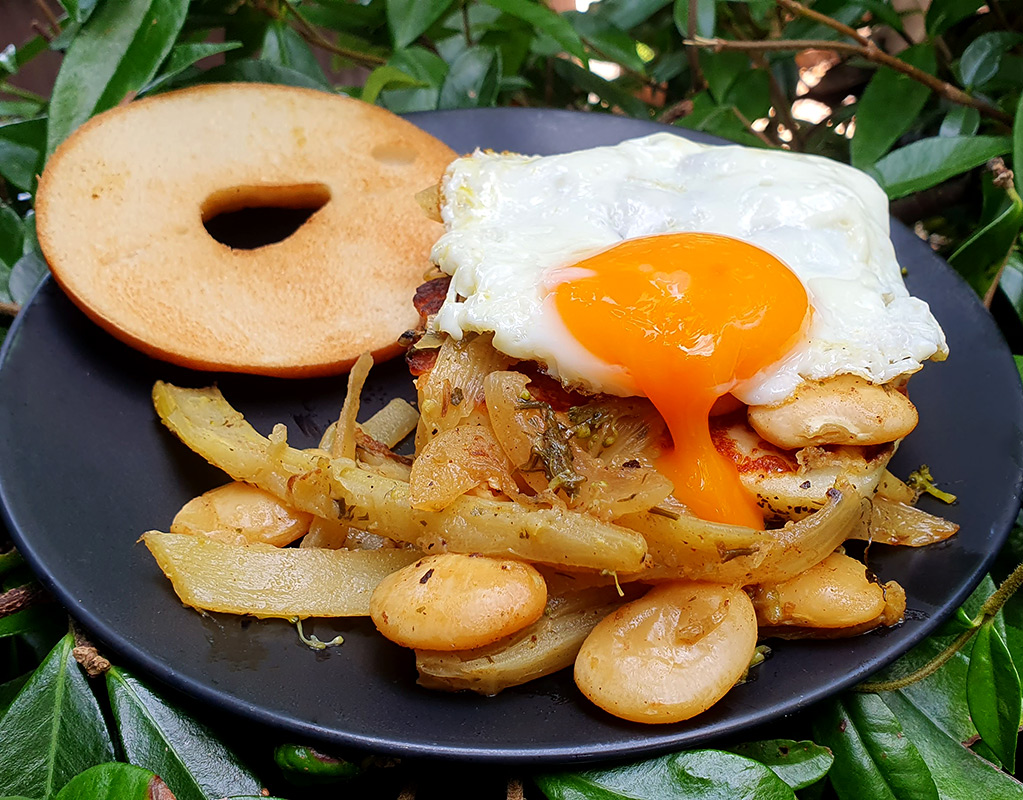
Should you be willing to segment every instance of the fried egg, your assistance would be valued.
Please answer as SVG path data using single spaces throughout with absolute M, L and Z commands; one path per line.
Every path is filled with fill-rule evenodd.
M 730 393 L 750 406 L 782 403 L 802 382 L 849 373 L 881 385 L 916 371 L 924 360 L 945 358 L 945 337 L 925 302 L 908 295 L 889 235 L 887 197 L 872 179 L 853 168 L 818 157 L 735 146 L 709 147 L 663 132 L 617 145 L 546 157 L 477 151 L 452 163 L 443 177 L 441 213 L 447 230 L 433 248 L 432 258 L 452 279 L 446 299 L 431 325 L 457 339 L 470 331 L 494 333 L 494 347 L 513 357 L 538 361 L 565 384 L 591 392 L 647 396 L 664 416 L 675 448 L 658 465 L 675 483 L 675 496 L 703 518 L 762 527 L 758 510 L 741 486 L 733 466 L 713 448 L 706 419 L 717 397 Z

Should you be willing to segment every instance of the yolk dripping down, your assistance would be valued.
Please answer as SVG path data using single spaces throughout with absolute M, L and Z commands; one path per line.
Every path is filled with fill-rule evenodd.
M 763 517 L 753 498 L 744 490 L 733 463 L 716 451 L 709 431 L 709 412 L 716 399 L 783 356 L 790 349 L 808 317 L 808 296 L 798 277 L 779 260 L 749 243 L 713 234 L 679 232 L 629 240 L 573 265 L 565 280 L 553 288 L 555 307 L 570 333 L 592 353 L 608 363 L 624 367 L 662 415 L 673 438 L 673 451 L 661 457 L 658 467 L 675 485 L 674 495 L 702 519 L 763 528 Z

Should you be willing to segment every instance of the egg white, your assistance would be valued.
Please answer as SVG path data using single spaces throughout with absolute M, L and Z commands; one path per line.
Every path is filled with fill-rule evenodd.
M 750 406 L 783 402 L 801 382 L 851 372 L 879 385 L 919 370 L 923 361 L 947 355 L 944 335 L 925 302 L 908 295 L 890 238 L 887 197 L 869 175 L 821 157 L 737 146 L 709 147 L 665 132 L 615 145 L 544 158 L 479 151 L 451 163 L 442 181 L 442 214 L 447 230 L 433 247 L 432 258 L 452 279 L 447 297 L 432 327 L 460 339 L 466 331 L 493 332 L 495 347 L 513 357 L 540 361 L 559 379 L 590 391 L 626 395 L 639 394 L 627 371 L 597 359 L 569 334 L 548 296 L 552 284 L 565 279 L 564 268 L 626 239 L 672 232 L 709 232 L 750 242 L 783 261 L 803 281 L 814 313 L 805 335 L 786 356 L 731 391 Z

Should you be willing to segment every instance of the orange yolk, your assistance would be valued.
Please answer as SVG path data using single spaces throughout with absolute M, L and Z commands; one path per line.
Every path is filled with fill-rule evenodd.
M 558 313 L 572 335 L 599 359 L 626 369 L 639 389 L 649 398 L 665 420 L 673 440 L 673 450 L 661 457 L 657 467 L 675 484 L 674 496 L 702 519 L 763 528 L 763 517 L 754 499 L 743 487 L 734 464 L 715 450 L 709 430 L 709 413 L 716 399 L 786 354 L 795 342 L 808 317 L 808 294 L 795 274 L 779 260 L 749 243 L 713 234 L 679 233 L 629 240 L 574 265 L 564 281 L 554 286 L 553 297 Z

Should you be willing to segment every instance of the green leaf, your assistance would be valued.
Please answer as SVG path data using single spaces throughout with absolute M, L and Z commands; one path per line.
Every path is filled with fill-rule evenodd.
M 55 612 L 51 609 L 38 606 L 28 608 L 0 619 L 0 638 L 24 634 L 32 631 L 47 623 Z
M 765 765 L 736 754 L 714 750 L 696 750 L 682 752 L 630 765 L 610 769 L 540 776 L 535 780 L 549 800 L 687 800 L 739 800 L 743 798 L 762 800 L 793 800 L 794 794 L 791 788 Z
M 843 38 L 843 34 L 839 33 L 832 28 L 814 20 L 800 16 L 787 24 L 783 30 L 783 39 L 819 39 L 834 40 Z M 864 9 L 862 5 L 844 0 L 817 0 L 813 6 L 814 10 L 848 26 L 858 27 L 864 16 Z
M 51 153 L 72 131 L 94 114 L 114 107 L 132 92 L 137 92 L 150 81 L 169 52 L 184 22 L 188 5 L 187 0 L 123 0 L 100 4 L 73 40 L 65 56 L 55 82 L 49 106 L 49 124 L 47 140 L 47 154 Z
M 304 74 L 295 70 L 265 61 L 248 59 L 232 62 L 219 66 L 202 73 L 198 82 L 205 83 L 229 82 L 269 83 L 324 90 L 323 85 Z
M 1018 800 L 1023 797 L 1023 785 L 942 732 L 929 718 L 907 701 L 900 691 L 883 694 L 883 700 L 897 717 L 907 737 L 913 740 L 932 774 L 942 800 L 977 800 L 981 798 L 997 798 L 1001 800 Z
M 24 230 L 21 218 L 11 207 L 0 203 L 0 261 L 11 269 L 23 253 Z
M 387 64 L 422 82 L 425 88 L 415 89 L 392 89 L 381 92 L 380 104 L 397 113 L 436 109 L 439 99 L 440 91 L 448 72 L 448 64 L 434 53 L 424 48 L 414 46 L 409 48 L 395 52 Z
M 149 771 L 129 764 L 119 763 L 108 763 L 92 767 L 70 780 L 56 796 L 55 800 L 153 800 L 165 795 L 161 790 L 165 785 L 161 778 Z
M 708 91 L 703 91 L 693 97 L 693 107 L 691 112 L 675 124 L 681 127 L 708 132 L 731 141 L 754 147 L 763 147 L 764 143 L 752 135 L 746 128 L 742 121 L 737 117 L 731 104 L 719 105 L 713 101 Z
M 980 114 L 977 109 L 964 106 L 954 106 L 946 115 L 943 120 L 939 132 L 939 136 L 972 136 L 978 131 L 980 123 Z
M 843 696 L 826 705 L 813 721 L 814 738 L 831 749 L 835 760 L 828 776 L 841 800 L 856 800 L 867 797 L 877 800 L 938 800 L 938 793 L 928 768 L 911 738 L 905 735 L 897 718 L 877 695 L 852 693 Z
M 368 76 L 362 92 L 361 99 L 368 103 L 375 103 L 381 91 L 389 86 L 408 87 L 426 87 L 430 84 L 409 75 L 397 67 L 390 65 L 384 65 L 377 68 Z
M 0 174 L 15 187 L 24 191 L 33 191 L 36 174 L 41 171 L 46 139 L 46 119 L 41 117 L 0 125 Z
M 15 47 L 12 42 L 0 50 L 0 68 L 11 75 L 15 74 L 29 62 L 40 54 L 48 51 L 49 42 L 40 35 L 36 35 L 19 47 Z
M 707 83 L 707 87 L 713 99 L 719 104 L 723 104 L 728 92 L 739 77 L 744 76 L 750 72 L 750 62 L 748 57 L 745 53 L 732 51 L 725 51 L 718 53 L 703 51 L 699 55 L 700 65 Z
M 998 215 L 982 228 L 969 237 L 948 259 L 949 263 L 964 276 L 979 295 L 983 298 L 1003 266 L 1017 239 L 1023 223 L 1023 202 L 1013 187 L 1007 189 L 1008 201 Z
M 263 43 L 261 60 L 302 73 L 323 88 L 330 86 L 320 65 L 307 42 L 294 30 L 282 22 L 276 21 L 267 28 Z
M 65 10 L 70 18 L 77 23 L 83 23 L 92 12 L 97 4 L 97 0 L 59 0 L 61 5 Z
M 967 684 L 967 697 L 972 718 L 983 740 L 1010 773 L 1015 769 L 1015 753 L 1023 702 L 1019 676 L 1005 643 L 993 626 L 993 620 L 988 620 L 976 634 L 971 652 Z
M 363 767 L 354 761 L 330 756 L 310 747 L 302 745 L 285 744 L 277 747 L 274 752 L 275 763 L 289 782 L 302 786 L 330 784 L 351 780 L 363 773 Z
M 13 99 L 13 100 L 0 99 L 0 122 L 18 121 L 40 115 L 45 108 L 45 104 L 32 100 Z
M 1003 55 L 1012 47 L 1023 39 L 1023 35 L 1010 32 L 991 32 L 980 35 L 972 41 L 963 53 L 959 63 L 959 72 L 964 87 L 969 90 L 981 87 L 997 75 Z
M 1023 96 L 1022 94 L 1016 108 L 1013 129 L 1013 144 L 1012 153 L 1015 182 L 1017 193 L 1023 192 Z
M 899 12 L 889 3 L 884 0 L 857 0 L 854 4 L 870 12 L 877 19 L 901 33 L 903 33 L 904 29 L 902 19 Z
M 49 269 L 45 260 L 39 252 L 32 250 L 19 258 L 12 268 L 9 278 L 8 289 L 14 302 L 24 304 L 30 299 L 35 290 L 48 273 Z
M 451 65 L 439 95 L 438 107 L 442 109 L 484 107 L 493 105 L 496 98 L 501 70 L 499 52 L 486 47 L 477 46 L 467 50 L 457 57 Z
M 258 780 L 201 724 L 178 710 L 123 669 L 113 667 L 106 675 L 107 690 L 124 753 L 130 762 L 155 772 L 163 778 L 179 800 L 204 800 L 208 798 L 249 793 L 258 795 L 261 787 Z
M 0 717 L 2 717 L 17 695 L 32 676 L 32 671 L 19 676 L 0 684 Z
M 336 2 L 327 1 L 318 5 L 303 5 L 302 10 L 303 16 L 314 25 L 335 31 L 349 33 L 356 31 L 366 34 L 375 32 L 386 24 L 386 11 L 383 3 L 378 2 L 364 5 L 343 0 Z
M 175 45 L 157 77 L 143 90 L 147 92 L 171 80 L 199 61 L 210 56 L 242 48 L 242 43 L 238 41 L 229 41 L 221 43 L 186 43 Z
M 709 38 L 714 36 L 716 17 L 716 3 L 712 0 L 697 0 L 696 11 L 695 31 L 696 35 Z M 690 0 L 674 0 L 673 15 L 676 28 L 684 38 L 689 38 L 689 10 Z
M 954 615 L 947 620 L 938 630 L 934 635 L 937 636 L 954 636 L 971 629 L 975 627 L 971 618 L 961 606 L 956 611 Z
M 570 21 L 535 0 L 482 0 L 488 5 L 516 18 L 523 20 L 555 41 L 568 53 L 578 58 L 585 64 L 587 57 L 582 41 Z
M 1015 361 L 1017 369 L 1020 374 L 1022 380 L 1023 378 L 1023 356 L 1015 355 L 1013 357 Z
M 1010 137 L 992 136 L 954 137 L 933 137 L 920 140 L 891 152 L 882 158 L 867 170 L 886 191 L 891 200 L 929 188 L 947 179 L 985 163 L 989 159 L 1009 153 L 1012 143 Z
M 731 751 L 766 765 L 792 788 L 796 790 L 802 789 L 815 783 L 825 777 L 833 762 L 834 758 L 829 750 L 811 741 L 777 740 L 767 740 L 740 744 L 730 748 Z
M 985 0 L 932 0 L 927 10 L 925 18 L 925 25 L 927 32 L 933 36 L 939 36 L 957 23 L 975 13 L 983 4 Z
M 0 555 L 0 577 L 13 569 L 24 566 L 26 562 L 17 550 L 13 549 Z
M 584 43 L 594 51 L 593 55 L 600 59 L 612 61 L 641 74 L 646 73 L 646 64 L 638 54 L 636 40 L 597 14 L 584 12 L 565 12 L 562 16 L 567 19 Z
M 47 797 L 57 792 L 73 777 L 91 766 L 113 760 L 113 748 L 100 709 L 72 655 L 73 637 L 67 634 L 54 648 L 22 689 L 0 720 L 0 742 L 4 743 L 3 757 L 0 761 L 0 793 Z
M 650 69 L 650 77 L 656 82 L 668 82 L 681 74 L 688 68 L 688 61 L 686 53 L 680 50 L 664 54 L 656 59 Z
M 386 0 L 386 14 L 394 48 L 399 49 L 406 47 L 414 41 L 443 16 L 453 3 L 453 0 Z
M 770 79 L 766 70 L 756 69 L 748 72 L 741 79 L 734 82 L 726 94 L 724 104 L 735 107 L 749 123 L 767 116 L 771 108 L 770 87 Z M 744 126 L 743 133 L 749 135 Z
M 619 29 L 627 31 L 648 20 L 659 11 L 672 3 L 672 0 L 602 0 L 596 11 L 590 9 L 587 13 L 598 13 Z
M 617 106 L 630 116 L 642 118 L 649 118 L 648 106 L 629 92 L 598 75 L 566 59 L 555 59 L 553 63 L 555 72 L 572 86 L 585 92 L 596 94 L 602 100 L 612 107 Z
M 862 169 L 872 164 L 885 154 L 912 125 L 931 94 L 928 87 L 903 74 L 883 66 L 878 68 L 865 89 L 858 103 L 856 118 L 856 131 L 850 146 L 851 164 Z M 901 60 L 932 75 L 936 69 L 936 57 L 933 45 L 921 44 L 909 48 L 900 55 Z M 892 113 L 893 108 L 899 110 L 897 114 Z

